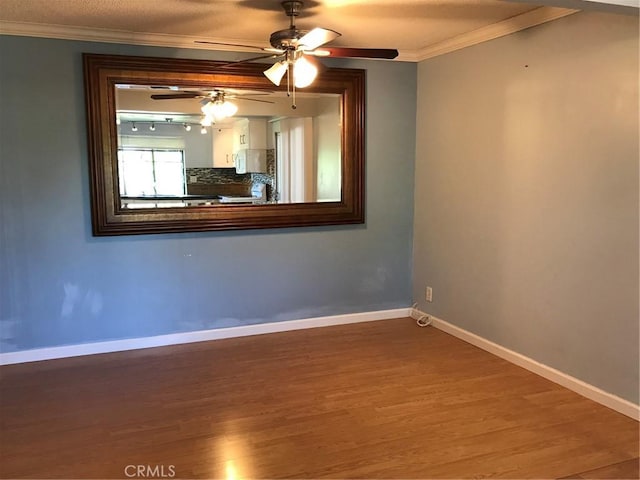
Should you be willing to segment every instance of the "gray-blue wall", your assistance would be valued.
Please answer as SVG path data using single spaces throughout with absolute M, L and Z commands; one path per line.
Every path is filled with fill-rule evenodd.
M 234 232 L 95 238 L 91 236 L 86 136 L 81 57 L 82 52 L 198 58 L 215 58 L 212 52 L 2 36 L 0 43 L 0 335 L 4 351 L 136 337 L 299 318 L 406 307 L 411 303 L 411 264 L 415 138 L 416 65 L 396 62 L 333 61 L 332 65 L 367 69 L 366 225 Z M 239 58 L 237 54 L 216 54 L 220 59 Z
M 418 70 L 418 101 L 415 205 L 414 292 L 421 309 L 467 330 L 637 404 L 639 396 L 638 233 L 638 17 L 584 12 L 420 63 Z M 424 302 L 426 285 L 433 286 L 433 303 Z

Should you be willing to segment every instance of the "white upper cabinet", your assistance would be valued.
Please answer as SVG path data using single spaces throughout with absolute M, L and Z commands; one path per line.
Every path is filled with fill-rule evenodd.
M 233 152 L 236 153 L 241 150 L 252 149 L 265 150 L 267 147 L 267 123 L 266 119 L 252 119 L 244 118 L 234 122 L 233 133 Z
M 231 128 L 219 128 L 213 127 L 212 130 L 213 152 L 213 168 L 231 168 L 235 167 L 234 152 L 233 146 L 234 140 L 234 130 Z

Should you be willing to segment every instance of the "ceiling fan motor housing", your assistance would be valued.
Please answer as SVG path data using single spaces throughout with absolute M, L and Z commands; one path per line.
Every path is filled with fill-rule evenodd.
M 284 0 L 281 4 L 286 13 L 287 16 L 292 17 L 299 16 L 301 10 L 303 6 L 303 2 L 300 0 Z
M 295 28 L 277 31 L 272 33 L 270 37 L 270 42 L 271 46 L 277 49 L 286 50 L 295 49 L 298 43 L 298 40 L 304 36 L 308 32 L 304 30 L 299 30 Z
M 270 43 L 273 48 L 284 50 L 294 50 L 297 46 L 298 40 L 307 33 L 307 31 L 299 30 L 295 27 L 294 18 L 299 16 L 304 3 L 299 0 L 284 0 L 281 4 L 286 14 L 290 19 L 290 25 L 288 29 L 273 32 L 270 37 Z

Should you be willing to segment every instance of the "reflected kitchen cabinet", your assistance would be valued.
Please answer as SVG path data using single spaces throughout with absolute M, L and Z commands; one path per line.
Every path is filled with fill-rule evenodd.
M 267 166 L 266 149 L 242 149 L 235 154 L 235 161 L 236 173 L 242 174 L 247 173 L 263 173 L 267 171 Z
M 241 150 L 248 149 L 261 150 L 267 148 L 267 123 L 266 119 L 255 119 L 243 118 L 234 122 L 233 131 L 233 150 L 235 154 Z
M 267 127 L 267 120 L 264 118 L 241 118 L 234 122 L 233 129 L 233 149 L 236 171 L 238 173 L 266 172 Z
M 213 152 L 213 168 L 231 168 L 235 167 L 235 158 L 233 148 L 234 130 L 231 128 L 221 128 L 213 127 L 212 130 Z

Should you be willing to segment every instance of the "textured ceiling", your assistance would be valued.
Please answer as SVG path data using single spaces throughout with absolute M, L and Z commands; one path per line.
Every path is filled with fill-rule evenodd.
M 288 27 L 288 22 L 278 0 L 0 0 L 0 21 L 80 27 L 104 31 L 132 32 L 151 34 L 161 34 L 256 45 L 267 46 L 270 33 Z M 402 52 L 415 52 L 447 40 L 535 9 L 536 5 L 494 0 L 308 0 L 297 22 L 298 28 L 309 29 L 318 26 L 339 31 L 344 35 L 333 42 L 333 46 L 381 48 L 396 48 Z

